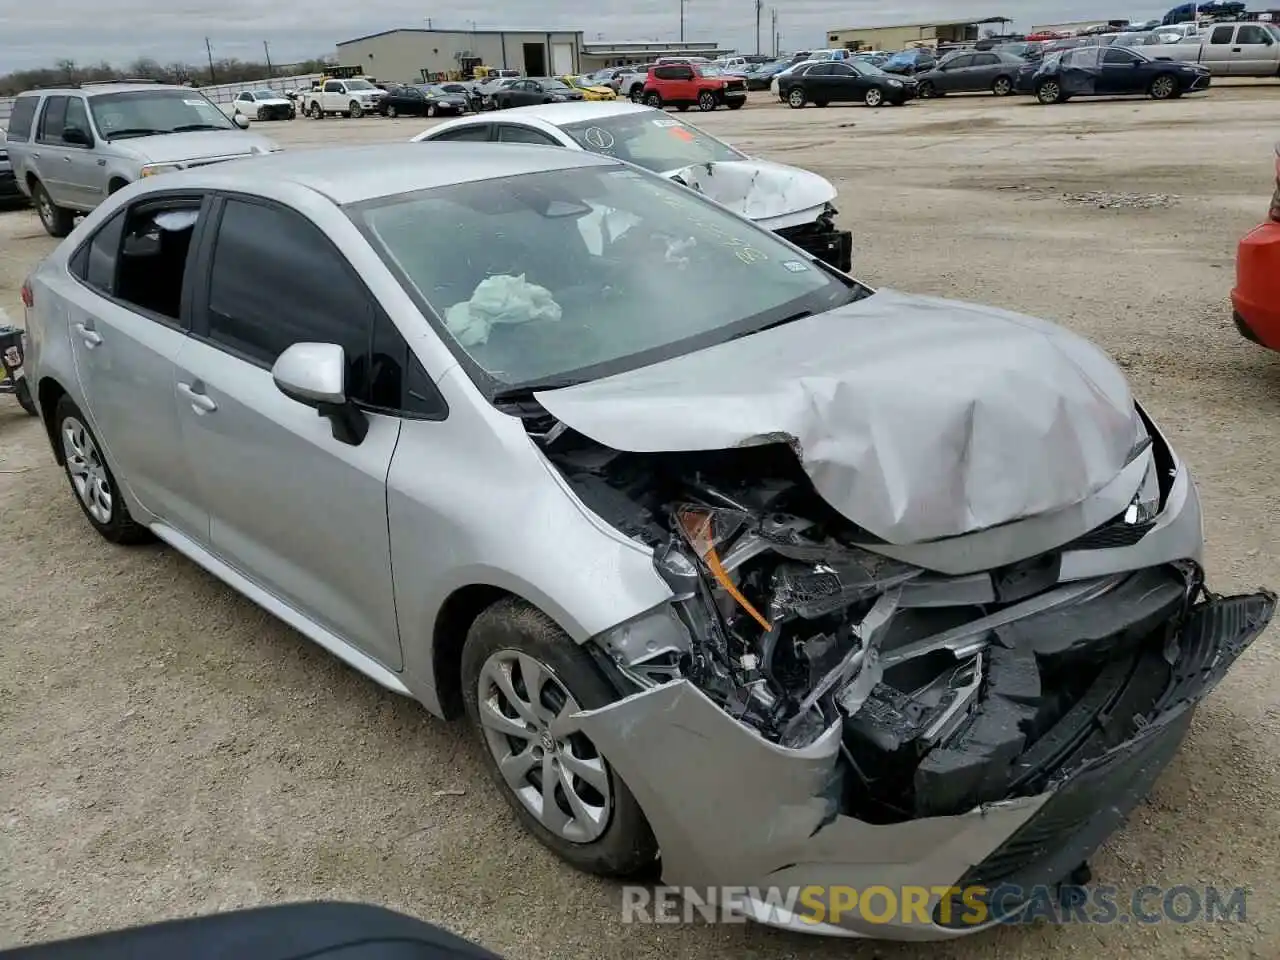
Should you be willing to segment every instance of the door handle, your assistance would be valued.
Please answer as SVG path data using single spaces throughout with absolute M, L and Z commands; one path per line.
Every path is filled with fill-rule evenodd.
M 1242 52 L 1242 48 L 1240 47 L 1233 47 L 1232 50 L 1233 53 L 1237 53 Z
M 217 407 L 216 403 L 204 393 L 197 392 L 190 384 L 179 382 L 177 386 L 178 392 L 188 400 L 197 414 L 202 414 L 215 411 Z
M 74 326 L 75 331 L 81 338 L 86 348 L 92 349 L 102 343 L 102 337 L 83 323 L 76 323 Z

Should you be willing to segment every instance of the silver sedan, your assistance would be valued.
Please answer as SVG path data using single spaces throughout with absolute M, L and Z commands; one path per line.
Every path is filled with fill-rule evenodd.
M 603 156 L 534 146 L 444 143 L 281 154 L 154 177 L 113 194 L 75 229 L 24 285 L 30 377 L 56 458 L 89 525 L 114 544 L 158 537 L 380 684 L 475 728 L 495 783 L 531 834 L 575 867 L 625 877 L 660 864 L 667 883 L 755 890 L 738 907 L 761 921 L 822 933 L 919 939 L 955 937 L 1019 913 L 1030 890 L 1068 878 L 1123 820 L 1181 744 L 1197 704 L 1273 616 L 1273 593 L 1217 598 L 1204 590 L 1200 508 L 1189 473 L 1104 354 L 1064 329 L 999 310 L 868 288 L 732 211 L 662 177 Z M 786 908 L 761 891 L 864 889 L 871 884 L 931 892 L 901 916 Z

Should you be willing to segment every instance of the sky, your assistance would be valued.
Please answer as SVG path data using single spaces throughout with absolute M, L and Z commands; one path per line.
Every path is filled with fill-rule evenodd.
M 0 0 L 0 74 L 69 59 L 81 63 L 112 62 L 123 66 L 143 56 L 165 63 L 204 61 L 207 36 L 215 59 L 262 60 L 264 41 L 268 42 L 274 64 L 333 54 L 336 42 L 394 27 L 425 27 L 428 16 L 436 29 L 560 28 L 584 31 L 585 40 L 675 40 L 679 36 L 680 0 L 547 0 L 519 5 L 499 0 L 471 0 L 466 4 L 434 4 L 399 0 L 317 0 L 301 4 L 255 0 L 57 0 L 37 4 L 27 0 Z M 1014 29 L 1027 30 L 1032 24 L 1120 16 L 1142 19 L 1161 15 L 1175 3 L 1135 0 L 1130 4 L 1091 0 L 764 0 L 761 44 L 767 51 L 771 8 L 777 7 L 784 51 L 822 45 L 830 28 L 1005 15 L 1014 18 Z M 685 39 L 712 40 L 746 53 L 755 52 L 755 0 L 685 0 Z

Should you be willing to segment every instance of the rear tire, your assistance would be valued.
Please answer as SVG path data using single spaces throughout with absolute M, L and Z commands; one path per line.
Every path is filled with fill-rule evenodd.
M 1002 76 L 995 79 L 992 86 L 992 94 L 998 97 L 1002 97 L 1010 95 L 1013 90 L 1013 84 L 1011 79 L 1007 77 Z
M 619 699 L 589 654 L 567 636 L 547 615 L 515 598 L 500 601 L 480 614 L 469 629 L 462 653 L 461 680 L 466 716 L 480 739 L 486 769 L 502 796 L 529 832 L 556 855 L 581 870 L 607 877 L 631 877 L 653 865 L 659 852 L 651 829 L 632 793 L 580 732 L 557 738 L 546 733 L 544 716 L 556 713 L 569 697 L 583 710 L 599 709 Z M 591 807 L 604 808 L 603 822 L 573 816 L 569 808 L 566 785 Z M 530 805 L 546 807 L 547 794 L 539 789 L 544 771 L 559 778 L 550 815 L 536 813 Z M 571 757 L 576 768 L 584 769 L 583 758 L 595 770 L 601 790 L 579 776 L 565 775 L 571 769 L 564 757 Z M 518 774 L 509 773 L 513 767 L 524 770 Z M 577 831 L 576 839 L 564 834 Z
M 806 100 L 803 90 L 798 87 L 793 89 L 786 95 L 785 100 L 792 109 L 800 109 L 805 106 Z
M 73 230 L 75 214 L 71 211 L 60 207 L 54 204 L 45 187 L 37 180 L 32 191 L 34 204 L 43 226 L 46 231 L 51 237 L 58 238 L 66 237 Z
M 644 97 L 644 104 L 652 108 L 661 109 L 663 108 L 663 102 L 661 96 L 656 92 L 651 92 Z
M 398 113 L 397 108 L 393 105 L 387 105 L 385 112 L 387 117 L 393 119 L 397 118 Z M 428 111 L 430 111 L 431 107 L 428 107 Z M 428 116 L 431 116 L 430 112 L 428 112 Z
M 150 542 L 154 538 L 149 530 L 133 520 L 124 501 L 120 488 L 101 451 L 101 447 L 82 413 L 69 396 L 64 394 L 59 400 L 54 412 L 56 434 L 64 459 L 64 470 L 77 502 L 88 521 L 104 539 L 122 546 Z
M 319 102 L 314 102 L 309 106 L 308 115 L 311 119 L 316 120 L 323 119 L 324 114 L 318 103 Z

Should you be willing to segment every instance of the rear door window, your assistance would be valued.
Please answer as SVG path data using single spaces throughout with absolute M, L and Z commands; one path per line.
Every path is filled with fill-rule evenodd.
M 10 115 L 7 136 L 10 141 L 25 141 L 29 139 L 38 102 L 40 98 L 36 96 L 25 96 L 17 99 L 13 104 Z
M 475 124 L 473 125 L 463 126 L 445 131 L 431 139 L 435 141 L 459 141 L 478 142 L 490 140 L 490 132 L 491 126 L 487 124 Z
M 1214 28 L 1210 36 L 1210 44 L 1232 44 L 1236 27 L 1232 26 L 1220 26 Z

